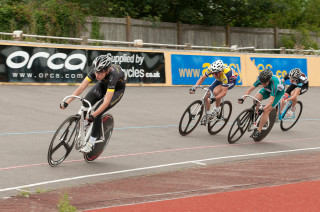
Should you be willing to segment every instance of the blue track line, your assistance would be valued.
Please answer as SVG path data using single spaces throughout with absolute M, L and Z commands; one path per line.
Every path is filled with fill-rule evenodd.
M 154 128 L 158 128 L 173 127 L 177 127 L 180 125 L 164 125 L 162 126 L 149 126 L 133 127 L 114 128 L 115 130 L 119 130 L 136 129 L 141 129 Z M 49 133 L 53 133 L 56 131 L 41 131 L 37 132 L 30 132 L 14 133 L 0 133 L 0 136 L 9 135 L 18 135 L 35 134 L 40 134 Z M 298 121 L 319 121 L 320 119 L 301 119 Z M 227 124 L 231 124 L 233 123 L 229 123 Z

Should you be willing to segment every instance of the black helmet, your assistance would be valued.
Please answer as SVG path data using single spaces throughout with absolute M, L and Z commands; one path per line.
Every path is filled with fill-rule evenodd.
M 96 57 L 94 61 L 93 62 L 93 68 L 95 72 L 99 72 L 103 70 L 107 70 L 111 65 L 111 57 L 109 57 L 106 55 L 101 55 L 97 57 Z
M 266 69 L 262 71 L 261 70 L 259 77 L 260 82 L 262 83 L 266 83 L 271 80 L 272 74 L 273 76 L 273 72 L 271 70 L 267 69 Z

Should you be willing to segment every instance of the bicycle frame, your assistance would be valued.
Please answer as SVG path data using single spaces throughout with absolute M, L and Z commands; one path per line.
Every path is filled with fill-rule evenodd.
M 82 97 L 73 95 L 69 95 L 71 96 L 66 96 L 62 101 L 62 105 L 67 99 L 72 98 L 76 98 L 83 102 L 87 103 L 89 106 L 90 107 L 81 106 L 77 114 L 79 117 L 80 115 L 79 132 L 80 130 L 79 135 L 77 141 L 76 141 L 80 147 L 84 146 L 85 144 L 88 140 L 91 134 L 93 124 L 90 124 L 90 125 L 87 130 L 87 132 L 85 135 L 84 124 L 83 120 L 84 120 L 89 117 L 93 110 L 91 103 L 87 100 Z M 103 140 L 105 139 L 104 134 L 105 133 L 101 133 L 101 139 Z M 87 111 L 87 117 L 84 117 L 84 112 Z M 101 128 L 102 132 L 104 132 L 103 125 L 102 123 Z
M 255 96 L 247 95 L 243 95 L 242 98 L 244 97 L 248 97 L 253 99 L 254 101 L 254 105 L 253 103 L 252 110 L 254 111 L 252 119 L 252 123 L 254 124 L 254 128 L 252 129 L 254 129 L 258 128 L 258 124 L 262 116 L 261 114 L 259 115 L 255 112 L 256 110 L 257 104 L 258 106 L 257 102 L 258 103 L 260 104 L 259 109 L 263 109 L 263 105 L 264 106 L 261 101 L 254 97 Z M 252 130 L 251 127 L 252 126 L 249 126 L 248 131 Z M 264 130 L 268 127 L 264 127 L 263 125 L 262 130 Z
M 288 108 L 292 105 L 292 101 L 290 101 L 286 104 L 284 108 L 282 108 L 282 113 L 280 109 L 281 109 L 281 105 L 284 97 L 282 97 L 282 98 L 277 105 L 278 105 L 277 121 L 279 121 L 289 119 L 293 119 L 295 116 L 295 112 L 293 116 L 294 117 L 287 118 L 283 116 L 285 116 L 284 112 L 288 110 Z M 288 98 L 290 97 L 289 95 Z
M 205 113 L 206 115 L 208 111 L 207 108 L 205 100 L 205 98 L 209 92 L 210 94 L 209 100 L 210 99 L 214 96 L 213 92 L 209 89 L 199 85 L 197 85 L 192 88 L 200 88 L 206 91 L 203 96 L 201 100 L 203 105 L 204 105 Z M 205 116 L 204 119 L 205 119 L 205 123 L 209 123 L 207 122 L 209 121 L 207 116 Z M 196 114 L 197 116 L 199 112 L 200 112 L 201 108 L 199 108 Z M 221 101 L 223 102 L 223 97 Z M 194 112 L 193 110 L 192 112 Z

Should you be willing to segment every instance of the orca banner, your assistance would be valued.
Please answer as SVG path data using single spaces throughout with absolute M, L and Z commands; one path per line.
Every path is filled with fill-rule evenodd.
M 113 64 L 119 64 L 125 73 L 127 83 L 165 83 L 165 73 L 164 54 L 155 52 L 141 52 L 119 51 L 106 51 L 100 50 L 78 49 L 59 48 L 47 47 L 17 46 L 9 45 L 0 45 L 0 82 L 4 82 L 51 83 L 80 83 L 85 78 L 92 68 L 92 63 L 95 58 L 100 55 L 107 55 L 111 57 Z

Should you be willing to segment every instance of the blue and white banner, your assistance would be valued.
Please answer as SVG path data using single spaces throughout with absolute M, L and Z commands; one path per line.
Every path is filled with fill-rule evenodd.
M 250 57 L 250 60 L 254 62 L 255 66 L 261 71 L 265 69 L 270 69 L 273 73 L 275 75 L 282 79 L 291 70 L 295 68 L 300 68 L 300 69 L 307 77 L 307 59 L 301 58 L 272 58 L 254 57 Z M 290 84 L 289 80 L 288 80 L 284 83 L 286 84 Z
M 205 73 L 207 69 L 214 61 L 218 60 L 222 60 L 224 64 L 229 66 L 233 68 L 239 75 L 236 82 L 237 85 L 242 85 L 242 79 L 241 70 L 240 57 L 218 56 L 210 56 L 188 55 L 172 54 L 171 57 L 172 79 L 172 85 L 194 85 L 201 76 Z M 204 82 L 203 85 L 210 85 L 215 80 L 213 76 L 209 76 Z

